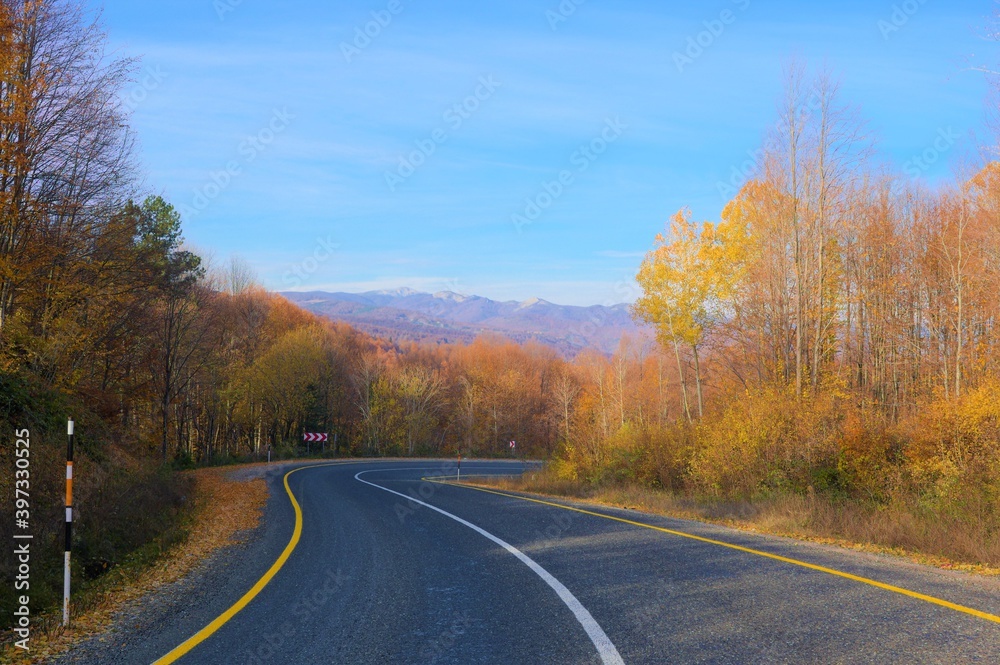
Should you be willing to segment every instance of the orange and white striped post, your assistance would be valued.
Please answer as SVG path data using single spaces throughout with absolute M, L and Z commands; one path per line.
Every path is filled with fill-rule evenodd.
M 71 559 L 72 529 L 72 504 L 73 460 L 74 432 L 74 421 L 69 418 L 67 427 L 68 439 L 66 475 L 66 512 L 65 535 L 64 570 L 63 626 L 68 626 L 70 617 Z

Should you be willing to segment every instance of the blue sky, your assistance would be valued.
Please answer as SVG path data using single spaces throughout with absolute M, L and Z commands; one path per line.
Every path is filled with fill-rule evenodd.
M 997 45 L 980 38 L 995 7 L 990 0 L 808 3 L 779 0 L 617 1 L 527 0 L 487 3 L 416 0 L 326 1 L 204 0 L 157 3 L 111 0 L 103 4 L 103 20 L 116 53 L 142 57 L 134 83 L 125 90 L 139 140 L 147 187 L 182 208 L 187 241 L 220 262 L 237 253 L 252 263 L 268 289 L 357 291 L 405 286 L 428 291 L 451 290 L 503 299 L 538 297 L 565 304 L 609 304 L 635 298 L 632 276 L 655 235 L 674 211 L 689 205 L 697 219 L 716 219 L 725 201 L 719 190 L 775 121 L 784 65 L 795 55 L 813 68 L 827 67 L 841 80 L 843 100 L 858 107 L 885 160 L 901 171 L 908 159 L 928 148 L 942 130 L 959 137 L 922 176 L 939 182 L 975 156 L 986 132 L 987 81 L 972 67 L 1000 61 Z M 705 48 L 679 67 L 676 59 L 699 34 Z M 544 205 L 527 211 L 530 199 Z

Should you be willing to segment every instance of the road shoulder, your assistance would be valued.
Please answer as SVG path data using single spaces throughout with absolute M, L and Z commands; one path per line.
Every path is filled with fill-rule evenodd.
M 211 588 L 214 572 L 227 569 L 259 538 L 262 517 L 269 496 L 267 475 L 275 472 L 263 465 L 254 464 L 237 467 L 207 468 L 189 472 L 195 479 L 194 497 L 195 505 L 188 537 L 163 555 L 153 565 L 140 569 L 123 568 L 109 572 L 102 591 L 88 603 L 90 607 L 75 616 L 69 629 L 57 628 L 49 634 L 33 638 L 30 652 L 3 653 L 1 660 L 14 663 L 117 663 L 115 656 L 127 645 L 146 640 L 158 623 L 176 613 L 185 611 L 185 605 L 204 588 Z

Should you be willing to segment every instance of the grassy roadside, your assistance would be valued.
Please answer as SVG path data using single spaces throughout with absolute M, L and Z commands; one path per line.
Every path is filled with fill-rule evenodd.
M 22 664 L 43 662 L 70 649 L 77 642 L 100 632 L 109 626 L 114 613 L 124 605 L 186 575 L 201 561 L 220 548 L 237 541 L 241 532 L 254 528 L 259 523 L 268 494 L 264 478 L 251 473 L 233 474 L 237 470 L 251 470 L 265 465 L 255 464 L 236 467 L 207 468 L 184 472 L 193 482 L 194 504 L 185 524 L 186 536 L 165 550 L 156 547 L 144 548 L 85 588 L 74 599 L 74 618 L 68 630 L 58 626 L 60 616 L 44 615 L 33 617 L 33 632 L 28 653 L 7 644 L 0 650 L 0 662 Z
M 465 483 L 485 487 L 568 499 L 597 506 L 632 509 L 664 516 L 713 523 L 745 531 L 786 537 L 867 552 L 894 555 L 918 563 L 950 570 L 959 570 L 985 575 L 1000 575 L 1000 534 L 983 533 L 943 516 L 923 515 L 905 506 L 869 507 L 852 501 L 836 501 L 818 496 L 785 495 L 741 502 L 705 501 L 634 485 L 596 487 L 582 483 L 556 479 L 543 470 L 518 478 L 487 478 Z

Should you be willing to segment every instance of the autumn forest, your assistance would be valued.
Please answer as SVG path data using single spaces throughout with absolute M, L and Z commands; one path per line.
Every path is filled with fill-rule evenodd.
M 184 243 L 181 215 L 143 179 L 121 92 L 137 63 L 103 56 L 104 37 L 73 2 L 0 3 L 0 420 L 6 434 L 0 449 L 2 475 L 13 468 L 9 431 L 30 428 L 33 447 L 40 540 L 60 538 L 61 468 L 67 416 L 77 422 L 80 577 L 95 576 L 129 553 L 162 537 L 162 515 L 181 516 L 185 486 L 179 468 L 305 455 L 302 431 L 330 432 L 326 456 L 512 456 L 509 441 L 518 441 L 517 456 L 550 461 L 543 482 L 566 489 L 635 486 L 718 506 L 789 501 L 804 521 L 824 518 L 833 533 L 926 549 L 972 563 L 1000 565 L 1000 163 L 984 159 L 946 184 L 931 187 L 899 166 L 879 162 L 877 142 L 832 75 L 793 62 L 785 71 L 785 92 L 751 169 L 716 221 L 698 222 L 686 208 L 673 215 L 636 271 L 642 294 L 633 309 L 650 334 L 624 339 L 611 357 L 591 350 L 568 359 L 548 347 L 486 335 L 469 345 L 429 345 L 377 338 L 308 313 L 259 285 L 253 267 L 243 260 L 212 261 Z M 60 558 L 53 547 L 50 602 L 56 602 Z M 2 476 L 3 511 L 11 506 L 12 485 Z M 11 521 L 5 511 L 0 533 L 8 539 Z

